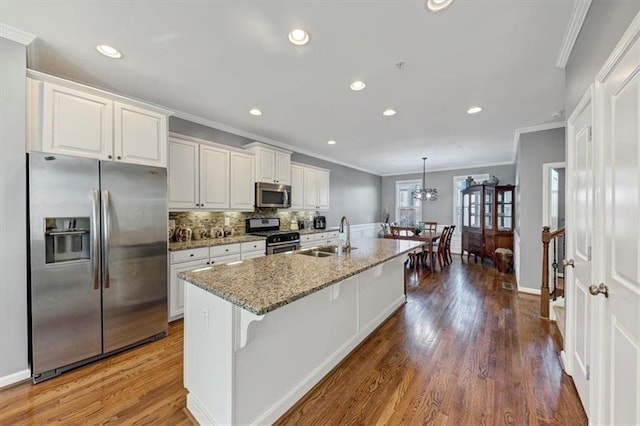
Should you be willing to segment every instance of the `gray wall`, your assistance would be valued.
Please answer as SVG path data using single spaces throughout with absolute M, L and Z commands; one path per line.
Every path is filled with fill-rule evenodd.
M 358 224 L 371 223 L 380 221 L 382 177 L 302 154 L 294 152 L 292 156 L 292 161 L 332 170 L 330 172 L 330 211 L 319 213 L 326 216 L 328 226 L 337 226 L 342 215 L 347 215 L 351 224 Z M 170 117 L 169 126 L 170 131 L 239 148 L 254 141 L 253 140 L 174 117 Z
M 622 36 L 624 32 L 640 9 L 640 1 L 634 0 L 593 0 L 583 26 L 573 49 L 566 67 L 565 84 L 566 89 L 565 104 L 565 117 L 569 116 L 586 91 Z
M 542 164 L 547 163 L 565 161 L 565 128 L 520 134 L 516 170 L 518 185 L 518 192 L 516 210 L 520 213 L 516 214 L 516 227 L 520 240 L 520 250 L 519 281 L 518 286 L 539 290 L 541 283 L 541 233 L 543 224 L 542 199 L 543 173 Z
M 465 176 L 485 173 L 496 176 L 499 180 L 501 184 L 515 184 L 515 165 L 502 165 L 497 166 L 461 169 L 433 172 L 427 172 L 426 177 L 426 183 L 428 187 L 432 187 L 438 189 L 438 199 L 435 201 L 431 201 L 423 203 L 423 220 L 434 220 L 441 224 L 451 224 L 453 220 L 453 178 L 456 176 Z M 390 220 L 395 221 L 395 199 L 396 181 L 418 179 L 422 180 L 422 173 L 415 174 L 387 176 L 382 178 L 382 208 L 386 209 L 390 214 Z
M 0 300 L 0 379 L 28 369 L 28 353 L 26 256 L 26 174 L 25 139 L 25 83 L 26 53 L 25 46 L 0 37 L 0 91 L 1 95 L 0 114 Z

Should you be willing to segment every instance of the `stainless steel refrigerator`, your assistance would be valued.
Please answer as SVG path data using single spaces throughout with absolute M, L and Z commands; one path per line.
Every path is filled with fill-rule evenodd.
M 28 155 L 29 239 L 30 357 L 33 381 L 37 383 L 83 364 L 144 342 L 167 336 L 167 229 L 166 170 L 161 168 L 102 161 L 59 155 L 32 153 Z

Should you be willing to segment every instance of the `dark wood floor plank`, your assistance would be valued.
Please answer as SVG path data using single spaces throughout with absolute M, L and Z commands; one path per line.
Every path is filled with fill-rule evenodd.
M 513 277 L 497 273 L 494 269 L 457 260 L 443 272 L 428 274 L 421 268 L 409 272 L 407 279 L 408 302 L 276 423 L 283 425 L 375 425 L 430 424 L 437 425 L 496 424 L 531 425 L 544 424 L 581 425 L 587 422 L 572 380 L 562 372 L 559 359 L 561 341 L 556 327 L 538 317 L 539 298 L 504 289 L 502 281 L 513 282 Z M 67 373 L 37 385 L 23 383 L 0 391 L 0 425 L 45 424 L 112 424 L 141 425 L 154 424 L 191 425 L 192 421 L 184 412 L 186 393 L 182 381 L 183 323 L 179 321 L 171 324 L 168 337 Z

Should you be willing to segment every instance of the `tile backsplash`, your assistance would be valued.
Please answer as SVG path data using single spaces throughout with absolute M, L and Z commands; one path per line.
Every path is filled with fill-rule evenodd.
M 192 229 L 203 226 L 206 230 L 212 227 L 225 227 L 225 218 L 229 218 L 229 224 L 234 230 L 235 235 L 245 234 L 245 220 L 249 218 L 264 217 L 276 217 L 280 218 L 281 230 L 289 230 L 292 221 L 305 220 L 308 226 L 313 227 L 313 222 L 314 212 L 308 211 L 294 211 L 271 209 L 259 209 L 254 212 L 169 212 L 169 220 L 174 220 L 176 227 L 181 226 L 186 226 Z

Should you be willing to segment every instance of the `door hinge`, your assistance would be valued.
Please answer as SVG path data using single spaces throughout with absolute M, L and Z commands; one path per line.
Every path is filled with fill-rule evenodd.
M 589 381 L 590 379 L 590 367 L 588 364 L 586 367 L 586 380 Z
M 590 125 L 588 128 L 588 140 L 591 141 L 592 141 L 593 137 L 593 133 L 592 128 Z
M 588 261 L 591 261 L 592 255 L 592 247 L 590 246 L 588 246 L 587 254 L 588 256 Z

